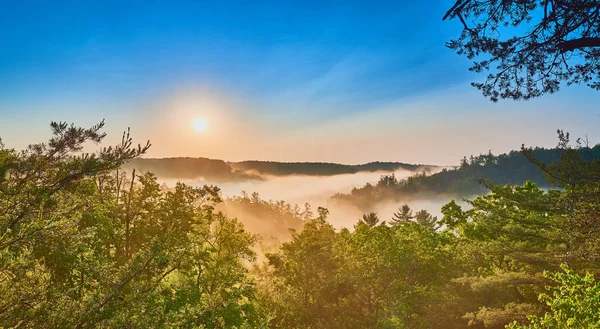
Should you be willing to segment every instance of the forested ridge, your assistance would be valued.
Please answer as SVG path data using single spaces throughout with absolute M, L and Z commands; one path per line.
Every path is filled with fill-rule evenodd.
M 230 164 L 223 160 L 204 158 L 179 157 L 175 158 L 138 158 L 129 160 L 124 166 L 124 170 L 135 170 L 145 172 L 152 172 L 162 178 L 189 179 L 194 179 L 203 178 L 218 182 L 237 181 L 251 179 L 261 179 L 258 175 L 249 174 L 242 171 L 238 171 L 233 169 Z
M 373 162 L 357 165 L 349 165 L 334 163 L 306 162 L 245 161 L 239 162 L 227 162 L 223 160 L 203 158 L 179 157 L 181 158 L 138 158 L 128 161 L 123 167 L 128 170 L 148 171 L 154 173 L 161 178 L 193 179 L 202 178 L 212 181 L 219 182 L 238 181 L 252 179 L 261 179 L 265 175 L 277 176 L 296 175 L 325 176 L 348 174 L 352 174 L 360 172 L 391 172 L 399 170 L 418 171 L 430 171 L 437 166 L 408 164 L 399 162 Z
M 284 162 L 262 161 L 243 161 L 241 162 L 232 162 L 231 165 L 234 169 L 253 172 L 257 172 L 263 174 L 279 176 L 284 175 L 310 175 L 321 176 L 345 174 L 352 174 L 360 172 L 369 172 L 384 171 L 391 172 L 399 170 L 418 171 L 429 171 L 437 166 L 401 163 L 402 162 L 373 162 L 357 165 L 347 165 L 335 163 L 307 162 Z
M 31 146 L 22 152 L 0 146 L 0 328 L 468 328 L 594 328 L 598 322 L 599 263 L 600 161 L 588 155 L 598 150 L 570 143 L 568 135 L 559 133 L 559 151 L 522 150 L 558 189 L 542 189 L 530 180 L 521 185 L 487 183 L 490 193 L 470 200 L 468 210 L 451 201 L 442 208 L 442 218 L 433 217 L 426 211 L 413 212 L 409 205 L 402 206 L 392 219 L 379 218 L 375 212 L 356 219 L 354 227 L 337 230 L 327 221 L 329 211 L 325 208 L 298 207 L 282 201 L 264 201 L 256 193 L 223 200 L 218 186 L 192 187 L 179 183 L 173 188 L 162 188 L 153 173 L 123 172 L 122 164 L 144 153 L 150 145 L 134 147 L 128 133 L 119 145 L 101 149 L 95 154 L 80 153 L 85 142 L 102 142 L 102 124 L 86 129 L 53 122 L 50 142 Z M 260 244 L 273 233 L 264 227 L 290 228 L 289 236 L 279 236 L 281 242 L 261 251 Z M 542 154 L 559 155 L 551 165 L 534 157 Z M 228 207 L 238 210 L 239 221 L 220 212 Z
M 543 188 L 556 188 L 556 185 L 538 164 L 548 165 L 559 161 L 564 150 L 560 148 L 546 148 L 536 147 L 525 153 L 521 150 L 493 156 L 491 152 L 477 156 L 464 157 L 461 161 L 460 165 L 454 168 L 445 168 L 438 172 L 430 175 L 423 173 L 417 174 L 405 179 L 398 179 L 393 175 L 382 175 L 379 181 L 373 184 L 368 182 L 362 187 L 353 189 L 348 193 L 339 193 L 331 197 L 335 200 L 348 202 L 366 211 L 382 201 L 408 201 L 414 198 L 443 196 L 447 198 L 459 198 L 480 195 L 488 192 L 487 184 L 504 185 L 502 184 L 520 185 L 530 181 Z M 578 149 L 579 156 L 582 160 L 589 161 L 600 159 L 600 144 L 593 146 L 583 146 Z

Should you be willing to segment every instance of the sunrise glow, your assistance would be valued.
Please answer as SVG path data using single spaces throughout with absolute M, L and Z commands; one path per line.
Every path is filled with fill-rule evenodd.
M 196 131 L 201 132 L 206 131 L 208 127 L 208 123 L 207 123 L 206 119 L 202 118 L 195 118 L 193 121 L 193 127 Z

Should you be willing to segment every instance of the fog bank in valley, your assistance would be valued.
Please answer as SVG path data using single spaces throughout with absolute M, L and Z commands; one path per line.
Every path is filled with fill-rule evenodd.
M 345 174 L 330 176 L 310 176 L 300 175 L 274 176 L 264 175 L 261 180 L 250 180 L 234 182 L 222 182 L 216 183 L 202 178 L 177 180 L 173 179 L 162 179 L 161 182 L 171 187 L 178 181 L 195 186 L 201 186 L 207 184 L 217 185 L 221 190 L 224 198 L 239 196 L 246 192 L 247 194 L 258 193 L 263 200 L 284 201 L 293 204 L 298 204 L 302 209 L 305 203 L 309 203 L 312 207 L 313 212 L 316 213 L 318 207 L 326 207 L 330 212 L 328 219 L 336 228 L 346 227 L 351 229 L 358 221 L 364 212 L 350 204 L 329 199 L 336 193 L 346 193 L 367 183 L 376 183 L 381 176 L 391 172 L 360 172 L 353 174 Z M 372 211 L 377 212 L 381 221 L 388 221 L 401 204 L 408 203 L 414 210 L 425 209 L 435 216 L 439 216 L 441 207 L 448 202 L 451 198 L 439 197 L 428 197 L 423 199 L 401 200 L 397 202 L 384 201 L 376 205 Z M 397 179 L 403 179 L 415 174 L 415 171 L 398 170 L 394 172 Z M 261 224 L 260 218 L 239 218 L 246 224 Z M 244 217 L 243 211 L 238 210 L 224 209 L 232 216 Z M 271 232 L 268 228 L 263 228 L 258 231 Z M 251 227 L 247 228 L 252 231 L 257 231 Z

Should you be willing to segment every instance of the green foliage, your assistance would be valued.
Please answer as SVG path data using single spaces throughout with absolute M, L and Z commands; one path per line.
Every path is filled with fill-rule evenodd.
M 536 297 L 543 287 L 545 282 L 541 274 L 545 270 L 554 270 L 563 262 L 577 261 L 579 250 L 569 246 L 569 235 L 574 233 L 562 201 L 569 196 L 557 190 L 543 191 L 530 181 L 522 186 L 492 186 L 493 193 L 479 197 L 469 202 L 471 209 L 463 210 L 453 202 L 443 208 L 444 217 L 442 223 L 447 230 L 461 239 L 464 250 L 470 251 L 472 269 L 467 271 L 463 276 L 454 280 L 458 284 L 466 288 L 460 295 L 464 298 L 474 302 L 474 310 L 465 315 L 471 325 L 481 324 L 488 328 L 500 327 L 514 320 L 524 321 L 527 314 L 537 313 L 542 310 L 536 306 Z
M 218 188 L 208 186 L 197 188 L 179 184 L 171 191 L 161 190 L 154 174 L 132 174 L 130 180 L 118 169 L 122 163 L 145 152 L 149 145 L 132 148 L 128 132 L 117 147 L 104 148 L 94 154 L 79 153 L 86 141 L 100 142 L 105 135 L 99 132 L 103 124 L 87 129 L 76 128 L 62 123 L 52 123 L 53 136 L 48 144 L 36 144 L 21 152 L 0 148 L 0 259 L 0 328 L 14 328 L 259 328 L 264 326 L 265 318 L 256 300 L 255 286 L 248 274 L 246 263 L 254 260 L 255 255 L 251 248 L 257 238 L 245 232 L 241 224 L 213 210 L 216 203 L 221 201 Z
M 600 273 L 598 264 L 600 236 L 595 228 L 600 218 L 600 182 L 596 174 L 600 167 L 600 162 L 588 153 L 588 148 L 579 146 L 572 148 L 568 143 L 568 136 L 559 131 L 559 146 L 562 150 L 560 161 L 550 165 L 538 163 L 547 176 L 561 185 L 561 190 L 541 190 L 532 181 L 520 186 L 487 184 L 493 192 L 468 202 L 471 209 L 463 210 L 453 201 L 442 209 L 444 216 L 441 222 L 447 230 L 459 238 L 465 250 L 470 250 L 473 270 L 454 281 L 470 289 L 462 293 L 463 298 L 475 301 L 480 306 L 465 316 L 471 324 L 482 324 L 488 327 L 502 326 L 515 320 L 523 322 L 528 314 L 539 314 L 544 310 L 535 300 L 547 282 L 542 275 L 545 271 L 557 271 L 561 263 L 566 263 L 576 270 L 586 270 L 596 274 Z M 524 149 L 525 154 L 531 157 L 531 150 Z
M 531 324 L 521 325 L 515 322 L 506 327 L 510 329 L 559 329 L 578 328 L 585 329 L 600 328 L 600 285 L 592 274 L 588 273 L 584 276 L 579 276 L 566 265 L 562 265 L 563 273 L 559 272 L 555 273 L 545 273 L 546 276 L 559 285 L 547 288 L 551 291 L 552 296 L 545 294 L 541 294 L 539 299 L 549 307 L 550 311 L 543 316 L 531 316 L 529 319 Z
M 443 218 L 439 221 L 426 210 L 414 212 L 407 204 L 400 207 L 390 225 L 380 221 L 376 213 L 366 213 L 353 229 L 336 230 L 327 221 L 328 209 L 262 200 L 257 193 L 223 200 L 217 186 L 192 187 L 180 183 L 170 189 L 161 188 L 154 173 L 124 172 L 120 165 L 145 152 L 148 146 L 134 148 L 127 133 L 119 145 L 91 154 L 80 153 L 85 141 L 100 142 L 102 124 L 86 130 L 56 123 L 52 125 L 54 136 L 48 144 L 36 144 L 21 152 L 0 146 L 0 328 L 320 328 L 505 328 L 597 328 L 600 286 L 593 280 L 600 272 L 600 236 L 597 229 L 600 218 L 600 162 L 592 149 L 579 143 L 571 147 L 568 136 L 559 131 L 559 161 L 552 163 L 532 158 L 539 150 L 523 149 L 524 159 L 530 158 L 547 178 L 561 188 L 544 190 L 530 180 L 521 185 L 485 183 L 491 193 L 467 201 L 466 210 L 453 201 L 442 207 Z M 247 232 L 244 225 L 265 236 L 281 234 L 291 228 L 287 241 L 265 255 L 265 263 L 255 263 L 255 247 L 258 237 Z M 432 178 L 423 174 L 401 182 L 392 175 L 386 176 L 377 184 L 364 187 L 372 192 L 408 190 Z M 504 162 L 491 155 L 470 161 L 466 159 L 456 173 L 466 174 Z M 557 283 L 550 296 L 543 293 L 549 278 Z M 226 216 L 224 212 L 245 218 L 243 223 Z M 585 277 L 575 275 L 575 271 L 589 271 Z M 564 273 L 552 274 L 563 264 Z
M 503 98 L 518 100 L 525 100 L 558 91 L 562 81 L 568 85 L 583 83 L 595 89 L 600 89 L 600 84 L 598 72 L 600 51 L 600 35 L 596 25 L 600 20 L 599 5 L 596 0 L 579 0 L 575 1 L 553 0 L 507 0 L 501 1 L 457 0 L 443 18 L 459 19 L 463 27 L 462 32 L 458 38 L 447 43 L 449 48 L 466 57 L 475 60 L 471 70 L 476 72 L 491 71 L 484 83 L 472 83 L 493 101 Z
M 566 136 L 561 136 L 560 152 L 524 149 L 523 162 L 534 153 L 559 157 L 557 163 L 546 165 L 548 160 L 536 162 L 542 170 L 538 172 L 544 180 L 562 182 L 562 189 L 544 190 L 529 180 L 522 185 L 497 185 L 490 181 L 484 183 L 492 192 L 468 201 L 468 208 L 464 209 L 453 201 L 442 207 L 443 218 L 439 221 L 424 209 L 415 213 L 408 205 L 402 205 L 389 226 L 377 224 L 376 213 L 366 213 L 352 231 L 344 229 L 337 232 L 320 216 L 309 223 L 277 252 L 268 255 L 269 264 L 261 268 L 259 289 L 267 309 L 271 311 L 273 328 L 453 328 L 502 328 L 511 323 L 526 323 L 528 316 L 544 314 L 549 305 L 540 304 L 537 298 L 549 282 L 542 273 L 557 270 L 562 263 L 567 263 L 574 268 L 599 273 L 600 237 L 594 228 L 600 220 L 600 186 L 598 180 L 598 162 L 588 147 L 569 148 Z M 457 171 L 472 174 L 474 169 L 493 166 L 504 161 L 489 155 L 479 159 L 465 160 Z M 390 174 L 376 184 L 364 187 L 380 198 L 376 191 L 388 191 L 415 183 L 403 183 Z M 425 180 L 427 176 L 423 175 L 410 181 Z
M 336 297 L 332 295 L 337 287 L 335 280 L 335 275 L 338 265 L 334 254 L 335 232 L 332 226 L 323 219 L 312 219 L 305 224 L 303 230 L 299 233 L 294 233 L 292 241 L 285 243 L 281 246 L 281 253 L 267 254 L 268 261 L 273 267 L 272 275 L 275 280 L 269 282 L 270 288 L 276 292 L 270 296 L 277 299 L 271 302 L 276 313 L 280 315 L 274 319 L 273 326 L 283 328 L 306 327 L 323 327 L 329 321 L 328 304 Z
M 430 175 L 423 173 L 412 176 L 402 180 L 398 180 L 392 175 L 383 175 L 376 185 L 368 183 L 361 188 L 355 188 L 348 194 L 337 194 L 332 197 L 334 200 L 346 202 L 358 207 L 365 212 L 370 211 L 381 201 L 404 201 L 418 198 L 441 197 L 455 198 L 468 197 L 487 193 L 489 184 L 494 185 L 520 185 L 530 180 L 541 187 L 548 188 L 556 187 L 558 180 L 546 174 L 553 169 L 547 168 L 554 163 L 564 166 L 583 166 L 577 169 L 580 176 L 595 176 L 593 161 L 600 160 L 600 144 L 593 147 L 584 146 L 574 149 L 561 147 L 553 149 L 535 148 L 512 152 L 495 156 L 490 153 L 470 158 L 465 157 L 459 167 L 451 169 L 444 169 L 440 172 Z M 572 173 L 577 168 L 571 168 Z
M 344 230 L 337 232 L 321 217 L 306 223 L 302 232 L 294 234 L 292 241 L 283 244 L 279 253 L 268 254 L 269 264 L 264 281 L 268 303 L 275 316 L 271 324 L 273 328 L 428 328 L 445 316 L 447 321 L 452 315 L 437 313 L 444 296 L 442 289 L 451 272 L 451 254 L 445 243 L 452 238 L 415 223 L 390 227 L 383 225 L 377 226 L 359 222 L 354 232 Z

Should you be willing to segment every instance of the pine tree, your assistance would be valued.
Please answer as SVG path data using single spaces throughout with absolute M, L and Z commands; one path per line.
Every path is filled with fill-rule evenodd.
M 412 209 L 406 204 L 398 208 L 398 212 L 395 212 L 390 222 L 393 225 L 397 225 L 402 223 L 406 223 L 410 221 L 414 218 Z
M 437 217 L 432 216 L 427 210 L 423 209 L 416 213 L 414 217 L 417 222 L 422 225 L 436 229 L 437 227 Z
M 373 212 L 367 214 L 363 214 L 361 221 L 368 225 L 369 227 L 373 227 L 377 225 L 379 223 L 379 219 L 377 215 L 377 213 Z

